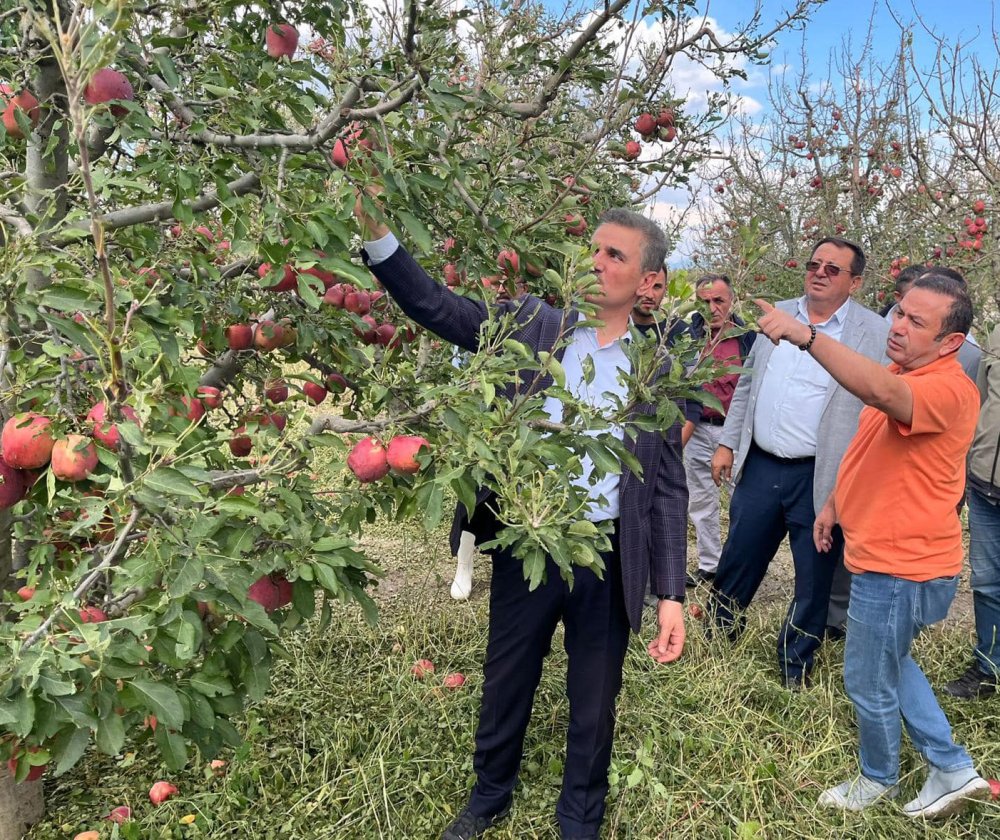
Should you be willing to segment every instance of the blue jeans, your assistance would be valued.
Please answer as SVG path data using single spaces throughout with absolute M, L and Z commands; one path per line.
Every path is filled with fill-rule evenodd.
M 878 573 L 853 574 L 850 602 L 844 665 L 845 688 L 854 705 L 859 727 L 861 770 L 866 777 L 886 785 L 898 782 L 902 718 L 912 743 L 928 763 L 944 771 L 951 771 L 973 766 L 969 754 L 952 740 L 950 726 L 925 676 L 910 654 L 912 642 L 923 628 L 945 618 L 957 590 L 958 576 L 917 582 Z
M 969 516 L 971 577 L 977 636 L 977 643 L 974 653 L 980 667 L 985 673 L 1000 675 L 1000 507 L 991 503 L 975 490 L 970 489 L 968 496 Z

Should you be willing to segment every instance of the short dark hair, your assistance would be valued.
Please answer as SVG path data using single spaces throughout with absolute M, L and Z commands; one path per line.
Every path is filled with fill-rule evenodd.
M 599 217 L 598 224 L 612 224 L 639 231 L 643 234 L 644 242 L 642 251 L 641 268 L 643 272 L 666 270 L 665 263 L 668 247 L 667 239 L 662 229 L 656 222 L 629 209 L 620 207 L 607 209 Z
M 957 281 L 952 277 L 932 270 L 915 279 L 911 289 L 922 288 L 953 299 L 948 313 L 942 321 L 941 329 L 936 338 L 941 339 L 950 334 L 957 332 L 967 336 L 973 322 L 973 306 L 964 282 Z
M 719 281 L 724 282 L 732 290 L 732 281 L 727 275 L 721 274 L 711 274 L 703 275 L 696 280 L 695 285 L 696 289 L 709 285 Z
M 911 284 L 918 278 L 929 272 L 925 266 L 910 265 L 900 270 L 895 279 L 895 283 L 894 287 L 895 291 L 900 292 Z
M 931 266 L 924 266 L 921 271 L 920 276 L 924 276 L 928 274 L 933 274 L 950 278 L 956 281 L 964 287 L 967 287 L 967 283 L 963 275 L 955 269 L 945 266 L 933 265 Z
M 866 257 L 864 252 L 860 245 L 852 241 L 838 237 L 824 237 L 817 242 L 813 248 L 811 256 L 815 255 L 816 251 L 824 244 L 831 244 L 837 247 L 850 249 L 853 255 L 850 268 L 852 275 L 857 276 L 863 275 L 866 264 Z

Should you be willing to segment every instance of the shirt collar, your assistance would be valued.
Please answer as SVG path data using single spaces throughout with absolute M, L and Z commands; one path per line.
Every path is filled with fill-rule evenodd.
M 844 323 L 852 299 L 850 297 L 822 324 L 827 324 L 834 323 L 838 325 Z M 805 294 L 797 299 L 797 313 L 805 323 L 810 323 L 807 307 L 807 300 Z

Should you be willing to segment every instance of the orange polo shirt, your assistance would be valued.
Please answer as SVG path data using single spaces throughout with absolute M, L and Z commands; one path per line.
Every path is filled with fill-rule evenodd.
M 916 370 L 902 375 L 897 364 L 890 364 L 887 370 L 901 376 L 913 395 L 912 424 L 904 425 L 869 405 L 860 413 L 858 430 L 842 460 L 835 490 L 836 511 L 845 537 L 845 563 L 851 572 L 877 572 L 917 581 L 959 574 L 964 556 L 960 521 L 956 509 L 965 487 L 965 463 L 979 414 L 979 396 L 975 384 L 965 375 L 954 352 Z

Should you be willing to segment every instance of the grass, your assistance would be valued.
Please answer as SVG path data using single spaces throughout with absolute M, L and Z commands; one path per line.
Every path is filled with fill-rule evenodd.
M 479 666 L 486 642 L 485 560 L 478 562 L 473 600 L 456 604 L 446 594 L 452 568 L 443 532 L 428 537 L 384 531 L 368 542 L 373 556 L 381 558 L 389 574 L 380 591 L 382 623 L 372 630 L 354 609 L 341 609 L 324 632 L 313 628 L 288 640 L 289 658 L 277 667 L 271 696 L 247 711 L 241 724 L 247 742 L 220 777 L 195 758 L 186 774 L 168 776 L 148 746 L 115 758 L 90 755 L 70 775 L 46 782 L 48 817 L 27 836 L 33 840 L 70 837 L 92 827 L 108 838 L 211 838 L 241 840 L 348 838 L 436 838 L 463 804 L 473 778 L 471 756 L 481 682 Z M 691 620 L 685 657 L 673 666 L 655 666 L 635 638 L 626 663 L 604 837 L 681 840 L 783 838 L 1000 838 L 1000 804 L 986 804 L 963 816 L 934 825 L 913 824 L 894 803 L 849 817 L 816 809 L 818 792 L 858 771 L 851 707 L 841 688 L 843 643 L 825 645 L 812 689 L 794 695 L 778 686 L 773 647 L 783 608 L 776 601 L 753 609 L 747 634 L 736 647 L 706 640 L 700 624 Z M 559 792 L 568 709 L 564 693 L 565 655 L 557 635 L 537 697 L 511 820 L 488 835 L 493 840 L 558 837 L 553 811 Z M 944 704 L 959 741 L 967 745 L 983 775 L 1000 775 L 1000 700 L 972 704 L 949 700 Z M 936 686 L 965 670 L 970 654 L 971 628 L 965 622 L 933 629 L 919 640 L 917 656 Z M 923 783 L 922 763 L 907 743 L 903 753 L 903 802 Z M 179 797 L 154 810 L 145 798 L 150 783 L 167 777 L 181 788 Z M 137 821 L 122 834 L 99 818 L 117 804 L 131 804 Z M 421 683 L 408 673 L 414 659 L 427 657 L 436 663 L 438 673 Z M 463 690 L 442 689 L 442 675 L 457 669 L 469 677 Z M 179 821 L 190 813 L 196 818 L 189 826 Z M 649 615 L 643 641 L 654 629 Z

